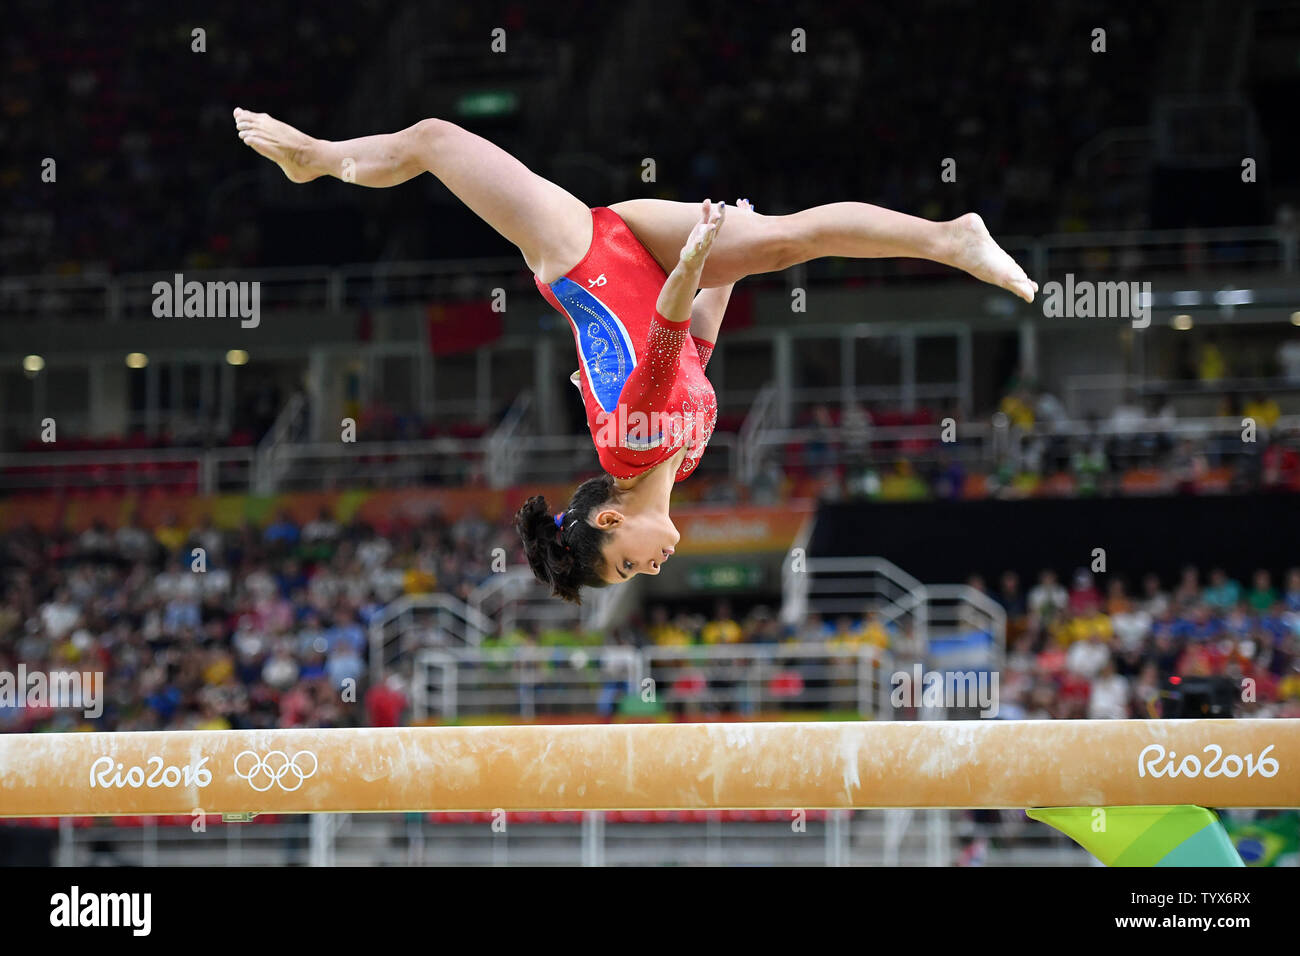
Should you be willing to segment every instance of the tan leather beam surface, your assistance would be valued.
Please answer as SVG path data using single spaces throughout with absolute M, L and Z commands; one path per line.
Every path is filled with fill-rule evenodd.
M 1188 804 L 1223 807 L 1300 807 L 1300 720 L 1287 720 L 1175 720 L 747 723 L 581 725 L 0 735 L 0 816 L 33 816 L 348 811 L 906 807 L 998 808 Z

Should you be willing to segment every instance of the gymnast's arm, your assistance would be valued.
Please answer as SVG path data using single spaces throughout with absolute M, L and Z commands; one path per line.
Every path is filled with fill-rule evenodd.
M 659 416 L 666 410 L 679 369 L 681 352 L 690 331 L 689 321 L 671 321 L 657 310 L 652 319 L 643 356 L 627 379 L 619 398 L 619 404 L 625 411 L 617 427 L 626 423 L 626 434 L 618 434 L 617 453 L 619 459 L 631 465 L 652 464 L 660 458 L 662 445 L 671 436 L 666 433 L 666 422 Z
M 723 286 L 700 290 L 695 297 L 691 308 L 690 331 L 699 355 L 701 367 L 706 368 L 716 342 L 734 283 Z
M 701 290 L 695 296 L 691 308 L 691 334 L 699 354 L 702 368 L 706 368 L 713 351 L 734 285 L 730 284 Z M 749 199 L 738 199 L 737 207 L 742 215 L 752 213 L 753 207 Z
M 706 201 L 702 206 L 702 216 L 687 239 L 677 263 L 667 278 L 658 297 L 642 357 L 626 381 L 619 398 L 619 404 L 626 413 L 627 435 L 618 435 L 619 457 L 631 465 L 653 461 L 663 443 L 669 439 L 664 423 L 655 413 L 665 412 L 679 368 L 681 351 L 691 330 L 691 311 L 704 264 L 724 214 L 724 204 L 713 205 Z
M 657 299 L 656 312 L 665 322 L 675 325 L 689 326 L 692 318 L 695 296 L 703 266 L 703 256 L 696 256 L 691 260 L 681 259 L 667 277 Z

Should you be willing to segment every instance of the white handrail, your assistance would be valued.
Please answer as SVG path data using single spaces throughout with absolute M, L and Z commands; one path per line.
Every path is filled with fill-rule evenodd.
M 201 492 L 217 491 L 217 467 L 224 463 L 248 463 L 242 483 L 229 476 L 222 491 L 286 486 L 304 476 L 318 486 L 326 480 L 391 479 L 419 482 L 427 473 L 459 477 L 466 468 L 495 470 L 490 465 L 491 439 L 441 438 L 388 442 L 282 442 L 264 453 L 248 448 L 107 450 L 103 451 L 29 451 L 0 453 L 0 469 L 68 468 L 53 481 L 41 474 L 27 484 L 20 472 L 0 473 L 0 486 L 12 489 L 33 486 L 89 487 L 105 482 L 80 466 L 142 465 L 197 462 Z M 984 421 L 956 425 L 955 442 L 942 443 L 939 425 L 872 427 L 867 445 L 920 439 L 963 460 L 990 463 L 1007 450 L 994 441 L 1000 435 L 1021 457 L 1028 443 L 1044 438 L 1127 438 L 1156 434 L 1192 438 L 1239 435 L 1242 427 L 1240 416 L 1212 418 L 1152 419 L 1136 422 L 1084 422 L 1038 423 L 1030 429 L 998 427 Z M 816 438 L 852 449 L 862 439 L 843 425 L 824 428 L 760 428 L 756 425 L 738 435 L 716 432 L 711 441 L 712 456 L 705 456 L 733 478 L 754 472 L 765 450 Z M 499 451 L 512 480 L 570 480 L 574 474 L 575 456 L 589 455 L 596 468 L 589 435 L 516 435 Z M 135 470 L 109 479 L 109 484 L 151 484 L 148 474 Z M 1271 430 L 1275 433 L 1300 430 L 1300 415 L 1282 416 Z M 872 453 L 866 460 L 894 460 L 897 455 Z M 167 484 L 172 478 L 158 474 L 151 483 Z M 1251 445 L 1239 442 L 1239 453 L 1251 452 Z M 312 468 L 296 467 L 310 461 Z
M 525 430 L 534 399 L 530 390 L 518 395 L 498 426 L 486 439 L 487 476 L 491 487 L 508 487 L 515 482 L 522 457 L 516 445 L 525 434 Z
M 396 641 L 408 643 L 412 635 L 425 636 L 428 629 L 420 626 L 415 619 L 416 612 L 435 612 L 440 636 L 459 638 L 465 646 L 477 646 L 485 636 L 495 632 L 496 627 L 492 620 L 452 595 L 440 592 L 420 595 L 404 595 L 387 604 L 369 623 L 371 682 L 381 681 L 389 662 L 388 646 Z M 389 624 L 397 625 L 389 634 Z
M 804 689 L 790 691 L 808 704 L 852 707 L 865 717 L 893 718 L 886 682 L 894 669 L 892 655 L 874 646 L 841 647 L 818 643 L 788 643 L 634 648 L 620 645 L 574 646 L 449 647 L 424 649 L 415 654 L 412 694 L 417 720 L 434 714 L 451 721 L 466 712 L 518 711 L 530 719 L 542 708 L 589 712 L 616 687 L 626 694 L 639 694 L 649 702 L 665 705 L 691 700 L 703 704 L 758 707 L 788 700 L 768 682 L 793 668 L 806 682 Z
M 761 446 L 760 438 L 772 427 L 770 423 L 775 409 L 778 390 L 775 383 L 767 382 L 759 391 L 740 429 L 739 471 L 741 480 L 748 484 L 752 483 L 756 477 L 761 458 L 759 450 Z
M 911 640 L 918 650 L 924 651 L 937 628 L 949 623 L 949 616 L 935 611 L 943 606 L 954 603 L 977 616 L 970 626 L 987 632 L 993 637 L 998 663 L 1005 657 L 1006 617 L 1004 610 L 988 596 L 967 585 L 926 585 L 883 557 L 804 557 L 803 571 L 795 571 L 791 560 L 787 559 L 783 582 L 782 620 L 792 623 L 803 620 L 808 613 L 848 613 L 850 606 L 859 611 L 873 603 L 884 602 L 876 610 L 885 624 L 911 621 Z M 833 596 L 818 598 L 816 588 L 818 573 L 830 587 L 838 587 Z M 878 577 L 893 587 L 894 593 L 873 581 Z M 863 577 L 833 577 L 857 573 Z
M 260 281 L 263 305 L 279 302 L 299 304 L 306 308 L 365 308 L 381 298 L 390 304 L 429 301 L 432 286 L 443 280 L 450 295 L 452 282 L 468 274 L 499 274 L 492 279 L 523 288 L 526 284 L 527 272 L 516 258 L 359 263 L 337 267 L 283 267 L 251 269 L 185 269 L 186 280 Z M 48 316 L 60 309 L 50 296 L 76 297 L 85 304 L 78 314 L 98 313 L 110 320 L 120 319 L 128 308 L 143 309 L 152 299 L 152 286 L 160 279 L 171 279 L 171 274 L 155 271 L 91 276 L 30 275 L 5 277 L 0 285 L 0 298 L 7 315 L 19 319 Z M 1284 271 L 1295 272 L 1297 250 L 1296 231 L 1280 226 L 1218 229 L 1135 231 L 1051 234 L 1036 237 L 1008 236 L 1002 239 L 1003 248 L 1034 251 L 1040 258 L 1054 253 L 1102 246 L 1117 248 L 1178 245 L 1191 240 L 1204 244 L 1254 242 L 1275 244 L 1275 258 Z M 886 260 L 869 260 L 871 268 L 904 274 Z
M 303 392 L 295 392 L 287 402 L 258 446 L 256 453 L 253 480 L 254 490 L 260 494 L 272 494 L 287 467 L 287 460 L 279 452 L 293 441 L 293 430 L 307 410 L 307 399 Z

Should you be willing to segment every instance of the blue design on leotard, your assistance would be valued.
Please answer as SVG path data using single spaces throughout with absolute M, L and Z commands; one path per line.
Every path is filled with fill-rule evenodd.
M 566 277 L 562 277 L 548 286 L 575 329 L 579 355 L 595 398 L 605 412 L 614 413 L 624 385 L 636 365 L 636 354 L 628 330 L 611 309 L 579 284 Z

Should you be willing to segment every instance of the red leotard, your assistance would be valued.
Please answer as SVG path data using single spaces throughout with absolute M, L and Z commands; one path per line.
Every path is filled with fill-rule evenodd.
M 694 471 L 712 434 L 717 412 L 716 396 L 704 372 L 713 345 L 689 334 L 689 322 L 670 323 L 657 313 L 656 303 L 667 275 L 618 214 L 605 207 L 592 208 L 593 238 L 585 258 L 564 276 L 548 285 L 533 277 L 543 297 L 570 321 L 581 366 L 570 378 L 582 393 L 589 426 L 602 468 L 615 478 L 631 478 L 668 459 L 686 444 L 687 453 L 674 478 L 679 481 Z

